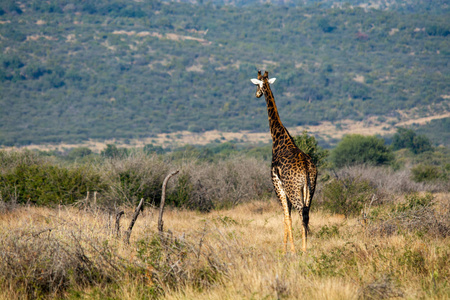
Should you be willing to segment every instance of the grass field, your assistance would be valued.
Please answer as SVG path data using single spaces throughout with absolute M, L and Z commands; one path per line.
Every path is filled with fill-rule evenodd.
M 0 299 L 66 298 L 71 299 L 358 299 L 448 299 L 450 295 L 450 228 L 450 195 L 446 193 L 418 194 L 409 198 L 401 195 L 389 202 L 373 206 L 364 222 L 357 217 L 330 214 L 319 207 L 311 212 L 311 232 L 308 244 L 308 252 L 291 255 L 282 255 L 283 219 L 281 209 L 275 199 L 245 203 L 226 210 L 218 210 L 207 213 L 184 210 L 167 209 L 164 215 L 164 236 L 157 235 L 158 208 L 147 208 L 139 217 L 132 232 L 130 244 L 123 242 L 123 234 L 129 223 L 134 209 L 126 207 L 119 236 L 115 230 L 115 213 L 97 208 L 82 209 L 71 207 L 48 208 L 26 207 L 0 207 Z M 300 217 L 296 213 L 293 220 L 295 245 L 300 249 Z

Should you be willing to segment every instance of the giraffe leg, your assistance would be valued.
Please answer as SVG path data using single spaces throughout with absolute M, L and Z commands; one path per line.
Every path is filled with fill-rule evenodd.
M 295 254 L 295 248 L 293 240 L 292 227 L 292 223 L 289 204 L 281 182 L 276 174 L 272 169 L 272 179 L 275 191 L 280 201 L 283 208 L 284 216 L 284 242 L 283 249 L 284 249 L 283 253 L 286 254 L 287 250 L 287 245 L 288 239 L 291 244 L 291 252 Z
M 291 245 L 290 249 L 291 253 L 295 254 L 296 252 L 293 239 L 292 225 L 292 221 L 291 216 L 289 213 L 289 209 L 288 209 L 287 205 L 281 204 L 283 205 L 284 213 L 285 213 L 284 220 L 284 248 L 283 253 L 286 254 L 287 252 L 287 245 L 289 240 L 290 245 Z
M 283 254 L 286 254 L 287 252 L 288 234 L 289 236 L 288 227 L 288 223 L 286 218 L 284 218 L 284 231 L 283 248 Z
M 304 252 L 308 251 L 306 250 L 307 240 L 307 230 L 305 225 L 302 225 L 302 248 L 303 252 Z
M 292 221 L 291 216 L 289 216 L 288 223 L 288 233 L 289 239 L 291 246 L 291 253 L 295 254 L 296 252 L 293 239 L 292 225 Z

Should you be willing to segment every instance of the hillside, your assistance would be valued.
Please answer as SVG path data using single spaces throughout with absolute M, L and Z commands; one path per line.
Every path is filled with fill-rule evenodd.
M 357 122 L 376 117 L 403 121 L 399 111 L 415 111 L 418 118 L 449 112 L 450 83 L 450 12 L 445 1 L 385 1 L 378 7 L 369 8 L 364 1 L 348 1 L 348 6 L 336 1 L 323 1 L 320 6 L 313 1 L 295 1 L 287 3 L 260 4 L 250 1 L 235 1 L 228 5 L 221 1 L 190 3 L 151 1 L 61 1 L 2 1 L 0 15 L 0 145 L 6 146 L 62 142 L 78 143 L 92 139 L 118 139 L 153 138 L 161 134 L 185 131 L 196 133 L 214 130 L 225 132 L 267 132 L 267 118 L 264 100 L 254 98 L 254 88 L 248 79 L 255 76 L 257 69 L 267 70 L 278 79 L 273 88 L 284 124 L 289 127 L 318 125 L 322 122 L 337 122 L 348 119 Z

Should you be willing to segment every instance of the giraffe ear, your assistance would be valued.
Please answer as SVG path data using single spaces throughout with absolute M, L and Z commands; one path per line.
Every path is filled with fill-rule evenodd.
M 275 82 L 276 78 L 272 78 L 267 81 L 271 84 L 273 84 Z
M 261 86 L 263 82 L 261 80 L 255 79 L 251 79 L 251 82 L 256 85 L 260 85 Z

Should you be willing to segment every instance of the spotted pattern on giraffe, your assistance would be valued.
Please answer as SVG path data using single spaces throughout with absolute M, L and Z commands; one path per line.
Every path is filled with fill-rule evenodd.
M 292 231 L 292 222 L 291 211 L 293 206 L 298 211 L 302 219 L 302 250 L 306 252 L 308 227 L 309 223 L 309 212 L 316 185 L 317 175 L 317 169 L 310 156 L 301 151 L 296 145 L 292 137 L 282 123 L 280 119 L 274 97 L 269 84 L 275 81 L 273 78 L 269 79 L 267 70 L 263 75 L 258 70 L 258 78 L 250 80 L 257 86 L 256 97 L 259 98 L 265 96 L 268 114 L 269 125 L 272 138 L 272 163 L 271 170 L 272 182 L 277 196 L 283 208 L 285 218 L 284 221 L 284 253 L 287 249 L 287 240 L 291 245 L 291 252 L 295 253 L 295 249 Z

